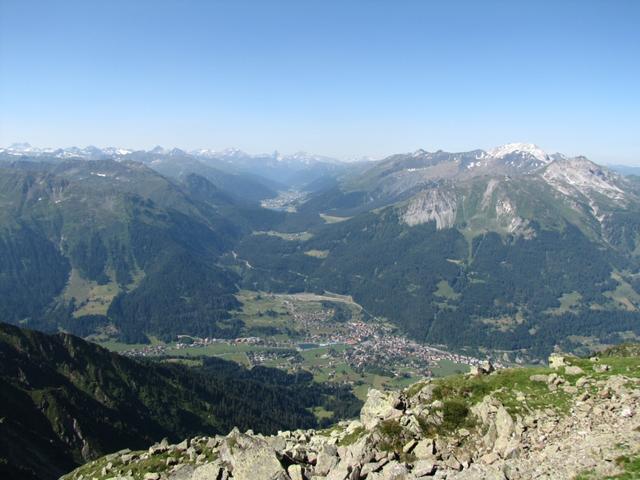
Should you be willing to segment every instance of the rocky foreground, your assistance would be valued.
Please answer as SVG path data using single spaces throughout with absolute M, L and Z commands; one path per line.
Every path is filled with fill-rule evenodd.
M 549 368 L 525 368 L 494 371 L 487 365 L 467 375 L 417 383 L 401 392 L 382 392 L 371 389 L 358 421 L 343 422 L 328 430 L 283 431 L 272 437 L 235 430 L 225 436 L 191 438 L 174 446 L 164 440 L 143 451 L 123 450 L 90 463 L 65 476 L 65 480 L 109 479 L 178 480 L 360 480 L 462 479 L 477 480 L 640 478 L 640 470 L 640 357 L 617 357 L 582 359 L 553 356 Z

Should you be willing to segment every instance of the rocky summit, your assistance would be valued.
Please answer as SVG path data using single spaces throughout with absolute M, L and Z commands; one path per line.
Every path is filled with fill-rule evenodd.
M 371 389 L 358 419 L 342 422 L 327 430 L 282 431 L 271 437 L 235 429 L 225 436 L 191 438 L 172 445 L 165 439 L 143 451 L 123 450 L 87 464 L 62 478 L 66 480 L 110 479 L 115 480 L 320 480 L 381 480 L 442 479 L 488 480 L 636 478 L 640 461 L 640 358 L 616 356 L 581 358 L 553 355 L 549 368 L 522 368 L 493 370 L 488 364 L 467 374 L 419 382 L 401 391 L 387 392 Z

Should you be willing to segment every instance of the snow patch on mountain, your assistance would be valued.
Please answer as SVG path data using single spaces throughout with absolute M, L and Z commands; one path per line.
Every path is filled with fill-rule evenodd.
M 522 143 L 511 143 L 496 147 L 486 152 L 488 155 L 494 158 L 503 158 L 509 155 L 520 153 L 528 154 L 536 158 L 542 162 L 546 163 L 550 162 L 550 158 L 544 150 L 534 144 Z

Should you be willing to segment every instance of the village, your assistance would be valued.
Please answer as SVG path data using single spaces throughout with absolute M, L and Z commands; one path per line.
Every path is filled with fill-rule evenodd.
M 283 305 L 295 322 L 297 335 L 284 339 L 276 339 L 272 337 L 204 338 L 185 335 L 179 335 L 175 343 L 151 345 L 128 350 L 122 353 L 129 356 L 142 357 L 179 355 L 183 352 L 193 356 L 200 348 L 203 354 L 213 354 L 217 347 L 224 353 L 224 346 L 241 350 L 250 366 L 263 365 L 292 370 L 306 369 L 304 351 L 325 348 L 324 358 L 330 359 L 330 364 L 344 363 L 356 371 L 383 371 L 395 377 L 402 372 L 410 371 L 416 376 L 432 377 L 432 368 L 444 360 L 470 367 L 480 365 L 480 359 L 447 351 L 416 342 L 394 332 L 392 328 L 380 322 L 355 320 L 343 322 L 335 322 L 336 309 L 324 308 L 317 310 L 299 309 L 294 302 L 284 300 Z

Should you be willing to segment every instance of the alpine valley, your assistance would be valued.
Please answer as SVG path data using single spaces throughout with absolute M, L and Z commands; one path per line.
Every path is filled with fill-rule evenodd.
M 98 334 L 124 342 L 147 343 L 152 339 L 175 340 L 177 335 L 230 338 L 252 333 L 240 316 L 245 292 L 337 294 L 350 297 L 371 318 L 386 322 L 413 340 L 473 354 L 501 355 L 507 361 L 543 358 L 557 346 L 573 352 L 638 338 L 640 320 L 640 180 L 632 175 L 624 176 L 581 157 L 548 154 L 531 144 L 511 144 L 492 149 L 458 153 L 417 151 L 376 161 L 344 163 L 308 154 L 252 156 L 237 150 L 186 152 L 178 149 L 137 151 L 114 148 L 37 149 L 24 144 L 0 150 L 0 314 L 6 322 L 47 331 L 63 330 L 83 336 Z
M 582 454 L 593 445 L 572 437 L 577 426 L 595 431 L 617 421 L 616 446 L 637 435 L 637 428 L 621 419 L 635 416 L 637 350 L 616 346 L 640 339 L 640 177 L 601 166 L 585 158 L 547 153 L 531 144 L 509 144 L 492 149 L 457 153 L 417 151 L 376 160 L 345 162 L 305 153 L 252 155 L 239 151 L 97 148 L 39 149 L 21 143 L 0 150 L 0 408 L 0 473 L 8 478 L 56 478 L 89 461 L 66 478 L 285 478 L 415 478 L 479 471 L 477 478 L 523 478 L 540 462 L 550 472 L 563 462 L 557 445 L 576 442 L 567 476 L 589 469 L 602 455 Z M 606 365 L 578 357 L 557 357 L 552 368 L 503 368 L 544 363 L 552 352 L 582 355 L 610 347 Z M 555 437 L 547 452 L 541 439 L 575 411 L 581 413 Z M 617 465 L 598 465 L 595 471 L 613 473 L 636 466 L 634 456 Z M 607 410 L 595 424 L 584 409 Z M 509 469 L 525 476 L 499 476 Z M 530 452 L 516 461 L 513 452 Z M 537 454 L 554 457 L 546 463 Z

